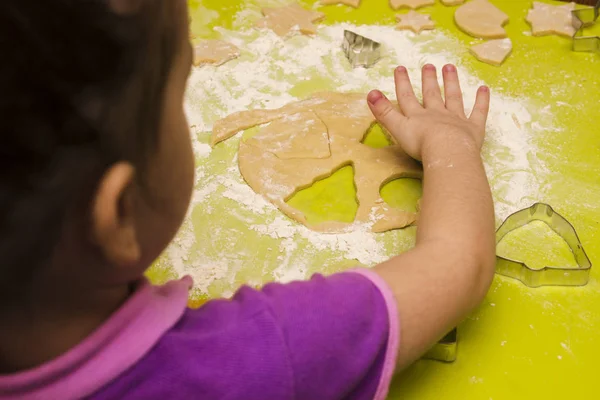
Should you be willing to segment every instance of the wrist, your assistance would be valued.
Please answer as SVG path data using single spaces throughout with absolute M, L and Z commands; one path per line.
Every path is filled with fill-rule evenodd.
M 462 161 L 473 160 L 481 161 L 481 153 L 480 146 L 467 134 L 463 132 L 445 132 L 443 138 L 438 137 L 433 140 L 423 143 L 422 152 L 422 160 L 424 168 L 437 167 L 453 167 L 458 166 L 457 163 L 462 163 Z

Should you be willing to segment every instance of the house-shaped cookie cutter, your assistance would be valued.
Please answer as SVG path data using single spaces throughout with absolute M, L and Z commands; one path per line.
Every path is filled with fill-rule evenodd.
M 574 10 L 572 11 L 573 25 L 576 30 L 573 39 L 573 43 L 572 50 L 578 52 L 596 52 L 600 53 L 600 36 L 584 36 L 583 32 L 585 28 L 595 24 L 599 16 L 600 10 L 600 0 L 598 0 L 594 7 L 585 8 Z
M 528 287 L 553 286 L 583 286 L 588 283 L 592 264 L 583 247 L 574 227 L 563 217 L 554 211 L 552 207 L 543 203 L 537 203 L 529 208 L 517 212 L 508 217 L 496 233 L 496 243 L 500 243 L 507 234 L 534 221 L 541 221 L 545 223 L 566 241 L 571 250 L 578 267 L 574 268 L 547 266 L 541 269 L 532 269 L 523 262 L 513 260 L 498 256 L 497 258 L 496 273 L 519 280 Z
M 365 37 L 348 30 L 345 30 L 342 48 L 348 60 L 353 68 L 362 67 L 369 68 L 378 62 L 381 57 L 381 44 Z
M 452 362 L 456 360 L 457 354 L 457 329 L 455 329 L 448 334 L 439 342 L 426 353 L 424 357 L 426 359 L 445 362 Z

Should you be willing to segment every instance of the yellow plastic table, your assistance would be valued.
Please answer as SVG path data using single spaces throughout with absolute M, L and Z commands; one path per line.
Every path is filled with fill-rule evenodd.
M 597 382 L 600 359 L 600 265 L 594 265 L 588 286 L 580 288 L 549 287 L 532 289 L 510 279 L 497 277 L 486 300 L 459 328 L 458 360 L 450 364 L 431 361 L 420 361 L 399 376 L 392 385 L 389 399 L 494 399 L 587 399 L 600 398 L 600 387 Z M 533 102 L 548 107 L 561 131 L 536 140 L 537 155 L 549 169 L 543 191 L 536 200 L 550 204 L 575 226 L 592 263 L 600 263 L 600 112 L 600 54 L 571 53 L 569 39 L 555 36 L 533 37 L 522 33 L 531 31 L 524 18 L 532 2 L 517 0 L 491 0 L 511 17 L 506 29 L 514 45 L 514 51 L 502 67 L 494 67 L 478 62 L 465 50 L 462 63 L 491 87 L 513 97 L 526 96 Z M 231 27 L 234 15 L 245 7 L 246 2 L 235 0 L 190 0 L 193 33 L 198 37 L 212 37 L 214 26 Z M 317 10 L 327 14 L 324 24 L 347 22 L 362 24 L 393 24 L 396 12 L 389 8 L 387 0 L 363 0 L 360 9 L 352 10 L 346 7 L 318 6 Z M 455 37 L 468 48 L 473 39 L 458 30 L 453 21 L 454 7 L 445 7 L 439 3 L 421 10 L 432 15 L 439 29 Z M 157 282 L 173 276 L 168 266 L 159 262 L 149 275 Z M 241 274 L 239 284 L 251 279 L 258 284 L 270 279 Z M 268 257 L 265 249 L 257 249 L 253 257 Z M 212 288 L 210 297 L 220 296 L 224 288 Z M 304 0 L 303 5 L 312 6 L 314 1 Z M 405 235 L 415 235 L 411 227 Z M 192 218 L 205 218 L 194 212 Z M 196 304 L 206 299 L 194 298 Z M 249 0 L 254 4 L 260 4 L 260 0 Z

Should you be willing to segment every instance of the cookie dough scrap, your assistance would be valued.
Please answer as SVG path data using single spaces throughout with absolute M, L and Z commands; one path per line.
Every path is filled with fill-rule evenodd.
M 305 9 L 297 3 L 292 3 L 286 6 L 275 8 L 263 8 L 262 11 L 264 18 L 260 19 L 256 24 L 258 28 L 263 29 L 267 28 L 272 30 L 278 35 L 284 37 L 298 30 L 303 34 L 308 35 L 312 35 L 316 33 L 316 28 L 313 23 L 325 19 L 325 14 Z
M 352 7 L 357 8 L 360 6 L 361 0 L 322 0 L 319 2 L 323 5 L 335 5 L 339 4 L 346 5 Z
M 474 37 L 480 38 L 493 39 L 505 38 L 507 35 L 503 26 L 507 24 L 509 20 L 509 16 L 497 8 L 486 0 L 473 0 L 463 5 L 456 10 L 454 18 L 458 27 L 466 33 Z
M 512 43 L 510 39 L 506 38 L 504 39 L 498 39 L 479 44 L 472 46 L 470 50 L 475 57 L 480 61 L 486 63 L 496 66 L 500 66 L 512 51 Z
M 464 0 L 441 0 L 441 3 L 446 6 L 455 6 L 463 4 L 466 1 Z
M 288 115 L 311 109 L 311 106 L 315 106 L 326 101 L 319 98 L 311 98 L 306 100 L 289 104 L 279 109 L 273 109 L 246 111 L 237 112 L 215 122 L 212 133 L 210 145 L 214 147 L 217 144 L 232 137 L 237 133 L 255 126 L 265 124 Z
M 419 8 L 435 4 L 435 0 L 390 0 L 390 5 L 392 9 L 396 10 L 402 8 L 418 9 Z
M 302 212 L 286 203 L 297 191 L 311 186 L 314 182 L 327 177 L 343 166 L 353 165 L 359 206 L 354 222 L 368 224 L 375 233 L 405 227 L 416 222 L 416 214 L 392 208 L 381 198 L 380 189 L 382 185 L 396 178 L 422 178 L 422 169 L 419 164 L 403 152 L 398 145 L 377 149 L 369 147 L 360 142 L 375 121 L 365 101 L 366 94 L 325 92 L 316 94 L 306 100 L 292 103 L 278 110 L 273 110 L 269 118 L 274 118 L 270 124 L 263 127 L 253 136 L 240 140 L 238 159 L 241 174 L 253 189 L 275 205 L 289 217 L 316 231 L 332 233 L 348 231 L 353 224 L 331 221 L 311 225 Z M 244 126 L 248 127 L 250 121 L 264 121 L 264 110 L 245 111 L 245 119 L 228 119 L 232 130 L 239 131 Z
M 396 29 L 401 30 L 411 30 L 417 34 L 424 30 L 431 30 L 435 28 L 435 24 L 434 23 L 429 15 L 421 14 L 417 12 L 411 10 L 406 14 L 397 15 L 396 17 L 399 23 L 396 25 Z
M 556 35 L 571 37 L 575 34 L 576 30 L 573 25 L 573 18 L 571 13 L 575 8 L 575 3 L 571 3 L 555 6 L 538 2 L 533 2 L 532 9 L 529 10 L 526 20 L 531 26 L 533 36 Z
M 295 114 L 287 115 L 280 119 L 274 121 L 270 124 L 262 129 L 257 134 L 246 140 L 246 143 L 263 149 L 263 150 L 273 154 L 281 159 L 321 159 L 331 157 L 329 134 L 326 126 L 313 111 L 304 111 Z
M 194 47 L 194 65 L 197 66 L 208 64 L 219 66 L 240 56 L 239 48 L 228 42 L 220 40 L 203 40 Z

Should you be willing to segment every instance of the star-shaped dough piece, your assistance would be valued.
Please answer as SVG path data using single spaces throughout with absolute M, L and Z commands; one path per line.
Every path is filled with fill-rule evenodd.
M 399 30 L 411 30 L 417 34 L 424 30 L 432 30 L 436 26 L 429 15 L 421 14 L 412 10 L 406 14 L 398 15 L 396 17 L 399 22 L 396 27 Z
M 559 6 L 555 6 L 538 2 L 533 2 L 532 8 L 528 13 L 526 20 L 532 27 L 532 35 L 537 36 L 552 35 L 554 34 L 568 37 L 572 37 L 575 33 L 571 11 L 575 9 L 575 4 L 571 3 Z
M 463 4 L 466 1 L 464 0 L 441 0 L 441 3 L 446 6 L 455 6 Z
M 418 9 L 419 8 L 435 4 L 435 0 L 390 0 L 390 5 L 394 10 L 402 8 Z
M 319 2 L 323 5 L 332 5 L 341 4 L 357 8 L 360 6 L 361 0 L 322 0 Z
M 217 65 L 221 65 L 240 56 L 239 48 L 228 42 L 220 40 L 203 40 L 194 47 L 194 65 L 198 66 L 206 64 Z
M 457 26 L 466 33 L 474 37 L 490 39 L 506 38 L 506 32 L 503 26 L 509 21 L 508 15 L 503 12 L 488 1 L 486 0 L 473 0 L 459 7 L 456 11 L 454 17 Z
M 268 28 L 272 30 L 278 35 L 284 37 L 298 29 L 302 34 L 311 35 L 316 33 L 316 28 L 312 23 L 320 21 L 325 18 L 325 14 L 318 12 L 307 10 L 302 7 L 297 3 L 292 3 L 287 6 L 275 8 L 263 8 L 262 12 L 265 17 L 258 21 L 256 25 L 259 28 Z
M 506 38 L 502 39 L 493 40 L 472 46 L 470 50 L 475 57 L 480 61 L 486 63 L 497 66 L 501 65 L 508 56 L 512 50 L 512 43 L 510 39 Z

